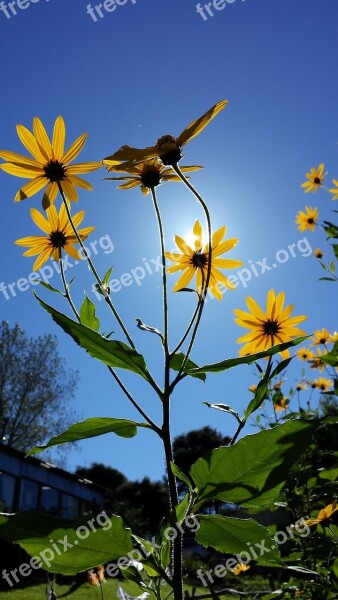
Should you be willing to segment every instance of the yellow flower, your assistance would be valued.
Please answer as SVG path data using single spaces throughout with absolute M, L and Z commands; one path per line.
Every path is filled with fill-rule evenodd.
M 301 231 L 311 230 L 313 233 L 319 217 L 319 212 L 317 208 L 313 208 L 309 206 L 305 206 L 305 211 L 307 212 L 301 211 L 298 212 L 295 222 L 298 226 L 297 229 Z
M 190 123 L 177 138 L 170 135 L 165 135 L 159 138 L 155 146 L 139 149 L 131 147 L 127 145 L 123 146 L 116 152 L 112 155 L 105 158 L 103 162 L 111 161 L 111 164 L 117 164 L 123 161 L 132 161 L 141 162 L 148 158 L 159 157 L 164 165 L 174 165 L 182 158 L 181 149 L 204 129 L 213 118 L 228 104 L 227 99 L 219 102 L 198 119 Z
M 100 586 L 100 584 L 105 582 L 104 570 L 104 566 L 102 565 L 98 565 L 100 566 L 94 568 L 87 571 L 87 580 L 90 585 L 95 586 Z
M 257 385 L 250 385 L 248 389 L 250 389 L 248 390 L 254 393 L 256 393 L 257 389 Z
M 77 243 L 77 240 L 67 216 L 66 210 L 64 204 L 62 204 L 59 214 L 53 204 L 46 210 L 47 220 L 37 209 L 33 208 L 30 211 L 32 219 L 37 226 L 43 231 L 49 235 L 45 236 L 32 236 L 18 239 L 15 244 L 30 248 L 23 253 L 24 256 L 32 256 L 39 255 L 34 264 L 33 270 L 36 271 L 51 257 L 55 260 L 60 260 L 62 251 L 63 250 L 73 258 L 79 260 L 81 256 L 73 244 Z M 73 216 L 73 223 L 77 229 L 84 217 L 86 211 L 82 210 L 77 213 Z M 83 241 L 96 227 L 88 227 L 77 231 Z
M 288 407 L 289 400 L 285 397 L 282 397 L 281 399 L 276 402 L 273 403 L 274 409 L 277 411 L 286 410 Z
M 324 173 L 324 163 L 321 163 L 316 170 L 313 166 L 310 172 L 305 174 L 307 179 L 309 179 L 300 185 L 305 189 L 305 193 L 311 192 L 316 192 L 321 185 L 322 185 L 324 180 L 327 173 Z
M 301 360 L 306 361 L 311 360 L 315 358 L 315 353 L 312 351 L 304 347 L 301 347 L 296 353 L 297 357 Z
M 316 384 L 316 388 L 321 390 L 322 391 L 327 391 L 333 384 L 333 382 L 329 379 L 322 377 L 315 379 L 314 382 Z
M 243 563 L 238 563 L 231 571 L 233 575 L 239 575 L 245 572 L 251 568 L 250 566 L 246 565 Z
M 174 286 L 173 291 L 178 291 L 186 287 L 196 273 L 197 290 L 200 294 L 204 286 L 207 276 L 209 256 L 209 246 L 207 243 L 203 248 L 203 231 L 200 223 L 197 220 L 193 228 L 194 242 L 194 249 L 190 247 L 184 239 L 177 235 L 175 237 L 175 242 L 181 253 L 165 252 L 166 258 L 177 263 L 166 270 L 170 273 L 180 271 L 184 271 Z M 217 258 L 222 254 L 234 248 L 238 242 L 238 238 L 232 238 L 226 241 L 222 241 L 226 233 L 226 228 L 224 225 L 214 233 L 212 237 L 212 259 L 209 288 L 213 295 L 220 300 L 222 299 L 222 292 L 218 284 L 223 285 L 230 289 L 234 289 L 235 285 L 217 269 L 219 268 L 235 268 L 244 264 L 240 261 L 231 259 Z
M 293 309 L 293 304 L 284 308 L 285 295 L 282 291 L 276 296 L 274 290 L 270 290 L 267 297 L 266 308 L 265 313 L 252 297 L 247 297 L 246 302 L 248 307 L 251 312 L 235 309 L 234 312 L 237 317 L 234 321 L 240 326 L 251 330 L 250 332 L 237 339 L 237 343 L 245 343 L 238 353 L 242 356 L 247 355 L 267 350 L 275 345 L 291 341 L 293 337 L 305 335 L 305 332 L 295 326 L 308 318 L 305 316 L 289 317 Z M 289 349 L 280 353 L 283 358 L 289 358 Z
M 338 180 L 334 180 L 333 178 L 333 183 L 336 187 L 329 190 L 330 193 L 334 194 L 334 195 L 332 199 L 334 200 L 338 199 Z
M 163 181 L 182 181 L 172 168 L 164 167 L 162 163 L 158 158 L 153 158 L 138 164 L 131 162 L 120 165 L 111 165 L 107 172 L 117 172 L 126 173 L 130 174 L 119 177 L 107 177 L 106 180 L 114 180 L 125 181 L 116 189 L 129 189 L 140 186 L 143 193 L 147 195 L 151 189 L 159 185 Z M 181 168 L 182 172 L 191 172 L 204 168 L 200 166 L 187 166 Z M 105 164 L 109 165 L 111 161 L 103 160 Z
M 334 343 L 338 341 L 338 332 L 334 332 L 334 333 L 330 335 L 330 339 L 329 341 L 333 343 Z
M 275 391 L 276 391 L 280 390 L 282 385 L 284 382 L 284 380 L 280 380 L 280 381 L 275 383 L 273 387 Z
M 313 252 L 313 254 L 316 258 L 320 259 L 322 258 L 324 254 L 322 250 L 320 248 L 316 248 Z
M 313 346 L 319 345 L 323 345 L 327 344 L 330 340 L 330 334 L 327 329 L 323 328 L 322 330 L 316 330 L 311 338 L 314 341 L 310 344 Z
M 65 137 L 66 133 L 64 119 L 60 116 L 55 120 L 52 142 L 49 138 L 43 124 L 39 118 L 35 117 L 33 121 L 33 134 L 24 125 L 17 125 L 17 132 L 20 140 L 33 157 L 32 159 L 23 155 L 8 151 L 0 151 L 0 157 L 7 161 L 1 164 L 0 168 L 6 172 L 15 176 L 31 179 L 31 181 L 22 186 L 15 196 L 15 203 L 32 196 L 46 186 L 42 202 L 43 208 L 48 208 L 55 200 L 58 194 L 58 185 L 59 183 L 68 199 L 74 201 L 78 201 L 78 194 L 75 186 L 89 190 L 93 190 L 91 185 L 77 175 L 95 170 L 101 167 L 101 163 L 84 163 L 68 166 L 81 151 L 87 138 L 87 134 L 80 135 L 65 153 L 64 151 Z
M 320 373 L 321 373 L 326 366 L 325 364 L 321 359 L 321 357 L 326 354 L 328 353 L 326 352 L 322 352 L 320 348 L 317 348 L 317 356 L 316 356 L 312 359 L 308 359 L 311 364 L 310 368 L 313 369 L 318 369 Z
M 305 390 L 307 389 L 307 385 L 303 383 L 299 382 L 296 387 L 296 389 L 299 393 L 299 391 Z
M 333 503 L 328 505 L 323 509 L 318 514 L 317 518 L 305 520 L 305 523 L 309 526 L 316 525 L 320 523 L 324 523 L 329 520 L 332 516 L 338 509 L 337 503 L 335 500 Z

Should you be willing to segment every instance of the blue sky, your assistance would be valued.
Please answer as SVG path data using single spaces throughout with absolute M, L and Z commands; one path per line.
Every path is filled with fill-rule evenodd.
M 200 364 L 237 355 L 236 338 L 245 332 L 233 323 L 233 308 L 244 308 L 247 293 L 263 305 L 268 289 L 285 290 L 287 302 L 295 305 L 295 314 L 307 314 L 306 331 L 322 328 L 337 330 L 332 284 L 317 281 L 323 273 L 309 250 L 321 245 L 329 253 L 322 231 L 300 233 L 293 220 L 306 204 L 319 207 L 321 221 L 332 217 L 331 208 L 338 208 L 324 190 L 306 196 L 300 186 L 310 168 L 324 161 L 329 183 L 338 176 L 338 112 L 336 23 L 338 12 L 336 0 L 283 0 L 234 0 L 205 21 L 196 11 L 196 0 L 128 0 L 111 12 L 101 9 L 102 18 L 91 3 L 97 22 L 87 12 L 88 3 L 81 0 L 41 0 L 27 6 L 12 13 L 7 2 L 0 11 L 3 92 L 1 100 L 0 147 L 23 153 L 15 131 L 16 122 L 31 127 L 33 116 L 39 116 L 50 132 L 57 114 L 62 114 L 67 124 L 67 146 L 85 130 L 89 136 L 80 161 L 99 160 L 125 144 L 147 147 L 163 134 L 178 135 L 186 125 L 224 97 L 230 103 L 187 148 L 183 164 L 203 164 L 205 169 L 192 178 L 209 205 L 214 230 L 226 223 L 229 237 L 240 238 L 230 257 L 241 259 L 247 269 L 266 257 L 268 265 L 279 264 L 224 295 L 223 301 L 208 302 L 192 358 Z M 104 170 L 88 175 L 95 192 L 82 192 L 78 207 L 87 210 L 84 224 L 97 226 L 89 241 L 97 240 L 95 262 L 101 274 L 113 265 L 116 278 L 149 265 L 152 274 L 114 293 L 114 302 L 155 374 L 160 374 L 161 352 L 157 339 L 135 329 L 135 317 L 161 329 L 161 277 L 155 266 L 159 250 L 152 204 L 138 189 L 120 193 L 112 182 L 103 181 Z M 64 336 L 36 303 L 31 288 L 7 299 L 0 293 L 1 318 L 18 323 L 32 336 L 49 332 L 58 335 L 65 362 L 80 372 L 78 392 L 71 404 L 83 418 L 91 416 L 138 418 L 105 370 Z M 201 402 L 225 402 L 240 411 L 250 399 L 247 387 L 255 381 L 250 366 L 209 378 L 206 384 L 186 380 L 174 396 L 172 424 L 174 435 L 208 424 L 229 435 L 234 431 L 235 423 L 206 408 Z M 124 472 L 129 478 L 160 478 L 165 470 L 160 445 L 149 432 L 142 432 L 131 441 L 110 436 L 81 443 L 81 452 L 69 450 L 68 468 L 102 461 Z M 22 249 L 12 244 L 18 237 L 39 234 L 29 217 L 29 207 L 40 207 L 41 193 L 15 206 L 13 200 L 21 180 L 0 172 L 2 218 L 0 282 L 12 283 L 32 273 L 33 260 L 22 256 Z M 203 214 L 192 196 L 178 182 L 160 187 L 158 197 L 163 216 L 168 250 L 173 248 L 173 234 L 185 235 Z M 170 297 L 170 318 L 173 344 L 183 330 L 194 304 L 190 295 L 177 294 Z M 85 264 L 69 267 L 68 276 L 77 275 L 73 297 L 79 305 L 86 290 L 94 301 L 92 280 Z M 132 376 L 127 374 L 124 380 L 156 420 L 161 416 L 156 398 Z M 115 329 L 117 339 L 122 339 L 101 301 L 97 307 L 104 331 Z M 288 383 L 293 386 L 302 366 L 296 360 L 288 374 Z M 55 296 L 40 288 L 44 300 L 68 311 Z M 58 285 L 56 273 L 49 282 Z M 169 275 L 170 287 L 177 277 Z M 255 431 L 248 424 L 246 433 Z

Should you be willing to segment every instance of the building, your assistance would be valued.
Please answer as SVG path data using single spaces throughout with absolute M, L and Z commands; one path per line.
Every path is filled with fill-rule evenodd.
M 24 453 L 0 443 L 0 512 L 13 513 L 31 510 L 37 510 L 54 514 L 66 519 L 75 519 L 84 514 L 102 511 L 104 489 L 88 480 L 82 479 L 47 462 L 43 462 L 32 456 L 26 457 Z

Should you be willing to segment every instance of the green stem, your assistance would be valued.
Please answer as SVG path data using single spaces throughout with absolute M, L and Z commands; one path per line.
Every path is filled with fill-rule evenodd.
M 203 208 L 207 224 L 208 254 L 208 261 L 206 278 L 200 294 L 196 319 L 192 335 L 185 357 L 180 370 L 176 378 L 173 383 L 174 387 L 180 380 L 186 364 L 189 358 L 197 333 L 202 315 L 210 280 L 212 264 L 212 234 L 210 213 L 204 200 L 181 171 L 177 164 L 171 166 L 180 178 L 194 195 Z
M 69 291 L 69 287 L 66 281 L 61 253 L 60 251 L 60 266 L 61 276 L 64 288 L 65 294 L 65 296 L 68 301 L 69 305 L 78 321 L 80 322 L 80 317 L 78 312 L 73 302 Z
M 125 326 L 113 304 L 109 296 L 104 288 L 102 281 L 97 272 L 93 263 L 73 222 L 69 208 L 60 182 L 57 182 L 60 193 L 63 200 L 67 215 L 75 236 L 89 265 L 92 272 L 106 301 L 113 313 L 129 343 L 132 348 L 135 349 L 135 346 Z
M 176 483 L 176 479 L 171 468 L 171 464 L 173 461 L 173 457 L 170 427 L 170 393 L 166 391 L 163 397 L 163 417 L 162 438 L 164 447 L 168 481 L 170 504 L 170 522 L 172 527 L 174 527 L 177 534 L 172 543 L 172 583 L 175 600 L 183 600 L 183 582 L 182 559 L 182 534 L 180 529 L 175 527 L 176 521 L 176 508 L 179 503 Z M 169 387 L 167 381 L 166 390 Z
M 107 366 L 109 371 L 123 392 L 139 413 L 147 422 L 155 433 L 156 433 L 161 437 L 162 433 L 161 430 L 152 420 L 145 412 L 137 402 L 132 396 L 122 381 L 116 373 L 112 367 Z M 69 287 L 66 280 L 64 272 L 62 260 L 60 260 L 60 266 L 61 276 L 65 292 L 65 296 L 78 322 L 81 322 L 79 314 L 74 304 L 69 291 Z
M 162 270 L 163 292 L 163 309 L 164 331 L 164 347 L 166 355 L 168 354 L 168 309 L 167 286 L 166 266 L 165 253 L 165 248 L 163 227 L 160 213 L 155 191 L 155 190 L 152 186 L 151 191 L 154 206 L 157 219 L 160 239 L 161 251 Z

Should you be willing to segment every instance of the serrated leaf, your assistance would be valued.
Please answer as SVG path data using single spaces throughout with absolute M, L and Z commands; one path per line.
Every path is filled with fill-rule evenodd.
M 196 504 L 197 508 L 201 505 L 213 499 L 238 504 L 245 508 L 255 509 L 271 503 L 279 493 L 287 478 L 291 467 L 310 443 L 313 432 L 318 429 L 318 422 L 290 420 L 285 424 L 244 437 L 232 446 L 217 448 L 193 464 L 191 468 L 190 475 L 196 486 L 197 492 Z
M 100 417 L 93 417 L 81 422 L 71 425 L 66 431 L 59 435 L 51 438 L 46 445 L 33 447 L 28 453 L 28 455 L 40 453 L 46 449 L 59 445 L 99 436 L 109 433 L 113 433 L 124 438 L 133 438 L 137 433 L 137 427 L 149 428 L 149 425 L 145 423 L 138 423 L 134 421 L 123 419 L 108 418 Z
M 50 572 L 68 575 L 74 575 L 82 571 L 95 567 L 99 564 L 103 564 L 126 554 L 132 550 L 131 533 L 130 529 L 125 529 L 121 518 L 114 515 L 109 519 L 105 512 L 104 528 L 100 527 L 100 519 L 95 527 L 94 532 L 88 525 L 88 516 L 73 522 L 65 522 L 48 514 L 30 511 L 14 515 L 0 515 L 0 539 L 19 545 L 31 556 L 40 556 L 42 563 L 42 568 Z
M 200 379 L 204 382 L 206 379 L 205 373 L 201 373 L 199 367 L 192 361 L 189 358 L 184 369 L 184 373 L 188 374 L 189 376 Z M 182 365 L 185 357 L 184 353 L 176 353 L 171 357 L 170 362 L 170 368 L 176 371 L 180 371 Z M 192 373 L 189 371 L 192 369 L 196 370 L 196 372 Z
M 199 543 L 206 547 L 212 546 L 216 550 L 222 553 L 240 554 L 242 552 L 246 552 L 251 558 L 248 548 L 249 545 L 254 546 L 256 542 L 267 550 L 263 557 L 269 556 L 270 562 L 280 561 L 280 554 L 267 529 L 252 519 L 241 519 L 218 515 L 196 515 L 199 522 L 200 526 L 196 533 L 196 538 Z
M 114 340 L 108 340 L 104 338 L 97 332 L 79 323 L 74 321 L 62 313 L 58 311 L 44 302 L 35 294 L 36 297 L 41 306 L 51 315 L 53 319 L 67 334 L 71 336 L 78 345 L 88 352 L 89 355 L 99 360 L 106 365 L 113 367 L 122 368 L 138 374 L 148 380 L 146 365 L 143 356 L 139 354 L 125 343 Z
M 289 342 L 275 346 L 266 351 L 243 357 L 239 357 L 225 360 L 220 362 L 203 366 L 196 369 L 190 370 L 188 374 L 192 376 L 200 373 L 215 372 L 215 373 L 224 371 L 232 368 L 238 365 L 245 364 L 250 364 L 262 358 L 272 356 L 289 348 L 305 342 L 310 336 L 301 336 Z
M 100 322 L 95 313 L 96 309 L 95 304 L 89 299 L 87 295 L 86 295 L 80 309 L 80 318 L 81 324 L 86 326 L 95 331 L 98 332 L 100 327 Z

